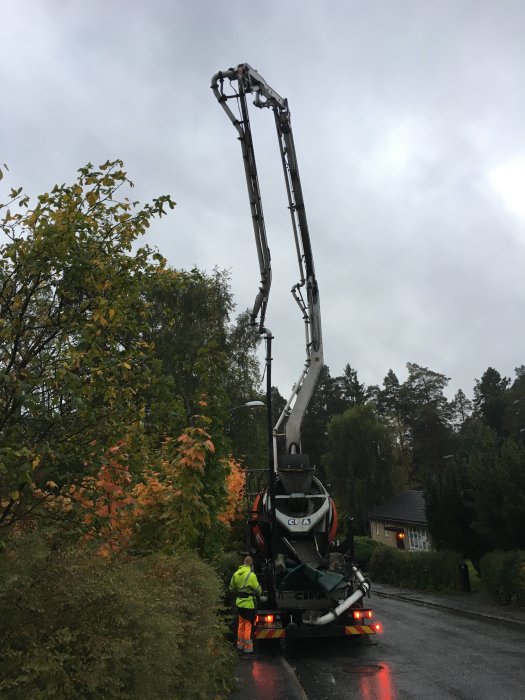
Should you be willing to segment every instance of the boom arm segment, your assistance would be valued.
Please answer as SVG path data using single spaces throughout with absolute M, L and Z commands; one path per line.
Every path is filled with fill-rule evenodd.
M 271 283 L 271 272 L 270 253 L 267 242 L 262 204 L 258 180 L 255 156 L 243 81 L 238 78 L 238 71 L 230 68 L 227 72 L 220 72 L 213 76 L 211 87 L 216 97 L 239 134 L 247 184 L 260 271 L 260 287 L 256 297 L 251 315 L 251 324 L 256 325 L 260 313 L 259 326 L 260 333 L 264 333 L 264 323 L 266 310 Z M 239 92 L 228 96 L 224 92 L 224 79 L 238 80 L 238 88 Z M 241 115 L 238 119 L 228 105 L 227 100 L 232 98 L 238 99 Z
M 259 326 L 261 334 L 265 332 L 264 320 L 271 282 L 270 255 L 267 242 L 246 98 L 249 93 L 254 94 L 254 106 L 261 108 L 268 107 L 273 109 L 281 156 L 298 261 L 300 278 L 291 291 L 300 309 L 305 325 L 306 355 L 305 365 L 288 401 L 274 428 L 274 435 L 282 434 L 283 425 L 287 453 L 301 452 L 300 435 L 302 421 L 323 365 L 323 356 L 319 293 L 315 272 L 302 191 L 287 100 L 274 91 L 255 70 L 246 63 L 213 75 L 211 87 L 216 97 L 237 130 L 240 138 L 261 275 L 260 287 L 252 312 L 252 323 L 256 324 L 256 318 L 260 314 Z M 237 92 L 226 95 L 224 91 L 224 80 L 237 81 Z M 238 99 L 241 119 L 237 118 L 227 104 L 228 99 Z

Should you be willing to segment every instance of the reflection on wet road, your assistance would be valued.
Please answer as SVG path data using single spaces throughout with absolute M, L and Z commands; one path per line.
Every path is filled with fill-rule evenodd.
M 263 658 L 259 661 L 244 661 L 243 663 L 249 665 L 253 680 L 258 688 L 260 688 L 262 692 L 260 696 L 260 700 L 271 700 L 278 697 L 283 684 L 280 677 L 281 673 L 281 668 L 272 663 L 272 657 L 267 658 Z
M 279 645 L 272 644 L 259 647 L 258 660 L 239 660 L 236 666 L 237 690 L 231 695 L 231 700 L 306 700 L 306 696 L 298 680 L 296 675 L 283 654 Z
M 378 664 L 374 664 L 366 666 L 357 666 L 346 669 L 348 672 L 358 674 L 359 678 L 359 689 L 363 700 L 390 700 L 393 696 L 393 691 L 391 671 L 389 665 L 385 662 Z

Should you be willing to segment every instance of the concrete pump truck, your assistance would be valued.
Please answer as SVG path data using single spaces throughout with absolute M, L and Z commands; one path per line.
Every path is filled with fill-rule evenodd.
M 268 470 L 248 471 L 246 492 L 248 500 L 247 547 L 254 560 L 255 571 L 264 591 L 258 606 L 254 635 L 258 639 L 372 635 L 380 630 L 380 625 L 373 622 L 371 609 L 363 607 L 363 598 L 369 593 L 370 584 L 354 562 L 351 534 L 341 543 L 336 539 L 337 510 L 327 489 L 315 475 L 315 467 L 301 449 L 301 426 L 323 364 L 320 301 L 287 100 L 278 95 L 253 68 L 245 63 L 213 75 L 211 85 L 215 96 L 236 129 L 241 146 L 260 271 L 260 285 L 251 313 L 251 325 L 257 325 L 266 343 L 266 383 Z M 252 95 L 254 107 L 271 109 L 274 114 L 299 269 L 299 280 L 291 290 L 304 321 L 306 344 L 306 361 L 284 409 L 274 423 L 271 404 L 271 362 L 272 332 L 264 325 L 271 283 L 271 266 L 246 95 Z

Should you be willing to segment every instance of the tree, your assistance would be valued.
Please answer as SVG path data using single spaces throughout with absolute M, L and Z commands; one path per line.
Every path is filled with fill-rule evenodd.
M 364 384 L 359 382 L 358 378 L 357 371 L 348 364 L 346 364 L 342 376 L 335 378 L 334 383 L 337 388 L 337 392 L 341 399 L 343 409 L 336 412 L 342 412 L 351 406 L 364 404 L 366 400 L 367 396 L 366 388 Z
M 505 401 L 506 405 L 503 420 L 503 429 L 505 434 L 513 437 L 521 447 L 525 447 L 525 366 L 521 366 L 514 369 L 516 376 L 512 384 L 505 394 Z
M 335 412 L 333 407 L 340 403 L 340 399 L 338 389 L 332 377 L 328 366 L 324 365 L 320 373 L 316 387 L 311 399 L 303 421 L 301 433 L 302 451 L 309 455 L 310 463 L 317 467 L 319 478 L 324 479 L 324 473 L 322 463 L 322 455 L 326 451 L 328 423 Z
M 463 557 L 471 559 L 478 572 L 481 557 L 487 550 L 487 542 L 475 527 L 476 513 L 473 484 L 468 467 L 468 454 L 445 455 L 441 469 L 427 475 L 424 491 L 427 518 L 429 531 L 433 545 L 439 550 L 450 550 L 460 552 Z
M 319 477 L 324 479 L 324 470 L 322 464 L 322 456 L 327 447 L 328 424 L 332 417 L 341 414 L 352 406 L 365 404 L 366 398 L 366 392 L 365 385 L 359 382 L 357 371 L 347 364 L 342 375 L 332 379 L 328 365 L 323 366 L 314 392 L 304 419 L 302 429 L 302 448 L 305 453 L 309 454 L 311 463 L 317 466 Z
M 365 518 L 373 507 L 382 503 L 405 486 L 402 469 L 396 459 L 395 438 L 391 428 L 381 423 L 375 414 L 372 406 L 364 404 L 348 409 L 345 413 L 333 417 L 328 426 L 328 444 L 327 451 L 323 458 L 323 464 L 337 503 L 345 513 L 356 518 L 357 529 L 366 532 Z
M 460 388 L 456 393 L 450 407 L 451 411 L 451 422 L 453 427 L 456 432 L 459 431 L 471 414 L 472 412 L 472 401 L 469 400 Z
M 401 398 L 400 394 L 401 390 L 401 386 L 398 377 L 391 368 L 383 380 L 383 389 L 377 392 L 377 408 L 379 413 L 386 421 L 392 425 L 396 432 L 398 443 L 403 451 L 404 450 L 407 437 L 408 428 L 406 424 L 402 413 Z
M 475 527 L 488 543 L 490 549 L 501 549 L 509 551 L 515 549 L 525 548 L 525 533 L 523 527 L 525 520 L 525 451 L 511 437 L 500 443 L 493 431 L 491 440 L 480 443 L 470 456 L 469 469 L 473 485 L 476 511 Z
M 149 310 L 143 298 L 143 288 L 163 271 L 163 259 L 147 247 L 133 249 L 136 240 L 149 226 L 152 219 L 165 215 L 165 209 L 175 207 L 170 197 L 162 196 L 141 208 L 116 194 L 121 187 L 132 185 L 118 160 L 95 168 L 90 164 L 80 170 L 76 184 L 56 186 L 51 192 L 40 196 L 36 207 L 29 209 L 29 198 L 21 196 L 21 190 L 12 190 L 10 203 L 4 206 L 0 227 L 5 240 L 0 249 L 0 523 L 10 524 L 34 506 L 31 490 L 49 480 L 59 483 L 71 482 L 97 461 L 97 456 L 124 436 L 140 436 L 146 396 L 158 379 L 158 367 L 150 346 L 144 339 Z M 139 439 L 134 454 L 140 456 Z
M 278 388 L 272 385 L 271 390 L 272 421 L 275 426 L 275 422 L 276 423 L 285 407 L 287 402 L 285 398 L 281 395 Z
M 511 380 L 501 376 L 499 372 L 490 366 L 484 373 L 480 380 L 476 380 L 476 384 L 474 388 L 474 404 L 477 415 L 481 416 L 485 423 L 494 430 L 500 438 L 504 436 L 504 430 L 503 426 L 506 401 L 506 392 Z
M 251 400 L 259 400 L 265 402 L 266 398 L 261 391 L 260 383 L 261 372 L 259 363 L 255 354 L 261 340 L 258 329 L 250 324 L 250 313 L 246 311 L 238 316 L 228 329 L 226 341 L 226 351 L 228 366 L 224 379 L 230 406 L 226 422 L 227 434 L 231 441 L 233 454 L 245 467 L 253 469 L 266 468 L 268 464 L 268 443 L 266 409 L 262 407 L 231 410 Z M 274 420 L 280 415 L 274 411 Z
M 5 241 L 0 249 L 0 525 L 11 525 L 50 497 L 45 483 L 53 484 L 51 492 L 98 475 L 103 456 L 117 444 L 126 444 L 127 464 L 133 483 L 141 479 L 145 466 L 161 468 L 166 441 L 198 426 L 197 420 L 205 421 L 214 450 L 209 452 L 201 476 L 201 498 L 211 523 L 199 531 L 208 544 L 200 543 L 201 551 L 211 551 L 216 540 L 215 527 L 226 497 L 227 460 L 232 450 L 232 440 L 224 433 L 229 406 L 258 383 L 257 340 L 240 319 L 237 325 L 229 322 L 233 307 L 227 274 L 214 271 L 210 276 L 195 269 L 188 272 L 168 268 L 163 257 L 147 247 L 137 247 L 137 240 L 154 219 L 175 205 L 169 197 L 160 197 L 142 208 L 119 193 L 131 184 L 119 160 L 96 169 L 89 165 L 82 169 L 75 184 L 57 186 L 31 209 L 19 190 L 13 191 L 9 209 L 5 206 L 1 228 Z
M 525 546 L 522 524 L 525 517 L 525 450 L 511 437 L 502 442 L 494 430 L 488 426 L 479 418 L 471 417 L 464 424 L 458 436 L 456 453 L 449 455 L 444 459 L 442 469 L 429 476 L 425 489 L 428 523 L 433 541 L 438 548 L 460 551 L 466 557 L 471 558 L 477 569 L 482 555 L 492 549 L 513 549 Z
M 210 365 L 217 361 L 222 365 L 222 377 L 226 375 L 228 323 L 233 304 L 226 273 L 216 270 L 210 276 L 194 268 L 188 272 L 166 269 L 145 292 L 150 311 L 150 326 L 146 340 L 154 345 L 156 354 L 162 363 L 164 374 L 173 378 L 176 394 L 181 395 L 188 418 L 194 413 L 204 392 L 202 370 L 206 372 Z M 218 386 L 225 391 L 225 380 L 220 380 Z
M 452 430 L 450 424 L 450 408 L 444 392 L 450 378 L 414 363 L 407 363 L 408 377 L 399 390 L 399 410 L 410 431 L 412 447 L 412 471 L 411 478 L 413 486 L 422 486 L 428 473 L 441 468 L 443 456 L 451 452 Z

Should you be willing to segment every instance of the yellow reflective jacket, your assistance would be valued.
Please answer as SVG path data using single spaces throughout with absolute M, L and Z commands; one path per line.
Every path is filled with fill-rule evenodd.
M 229 586 L 230 591 L 237 592 L 236 603 L 236 607 L 254 609 L 256 606 L 256 596 L 260 596 L 262 591 L 255 573 L 246 565 L 241 565 L 237 571 L 232 576 Z

